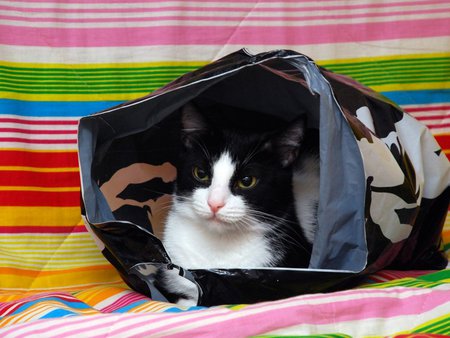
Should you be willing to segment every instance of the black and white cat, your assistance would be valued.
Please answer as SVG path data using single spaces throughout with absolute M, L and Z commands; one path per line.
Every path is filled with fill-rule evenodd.
M 262 133 L 219 126 L 207 120 L 193 104 L 187 104 L 182 110 L 182 149 L 177 170 L 177 178 L 172 207 L 165 226 L 163 243 L 174 264 L 190 269 L 227 268 L 252 268 L 277 266 L 290 267 L 308 267 L 316 222 L 319 174 L 317 148 L 302 145 L 305 138 L 305 122 L 301 118 L 279 132 Z M 157 284 L 174 297 L 171 301 L 176 301 L 181 305 L 196 305 L 199 294 L 195 285 L 177 274 L 176 269 L 161 272 Z M 300 227 L 299 220 L 305 225 Z

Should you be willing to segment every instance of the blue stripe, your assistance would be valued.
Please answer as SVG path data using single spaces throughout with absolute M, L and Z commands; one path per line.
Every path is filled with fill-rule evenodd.
M 64 309 L 55 309 L 46 314 L 41 317 L 40 318 L 40 319 L 51 318 L 57 318 L 73 316 L 78 316 L 81 314 L 79 313 Z
M 46 304 L 46 302 L 50 301 L 54 301 L 65 305 L 68 307 L 75 309 L 88 309 L 91 307 L 86 304 L 78 300 L 74 299 L 74 301 L 66 301 L 56 296 L 54 297 L 46 297 L 31 301 L 29 301 L 23 304 L 14 310 L 14 314 L 20 313 L 27 310 L 35 304 L 41 303 Z
M 400 105 L 412 105 L 429 104 L 446 103 L 450 102 L 450 89 L 442 89 L 438 90 L 424 90 L 402 91 L 398 91 L 382 92 L 382 94 L 390 99 L 396 103 Z
M 28 117 L 81 117 L 107 109 L 124 102 L 122 101 L 108 101 L 76 102 L 30 101 L 26 101 L 7 99 L 0 99 L 0 114 L 5 114 L 18 115 Z M 403 91 L 391 91 L 380 93 L 400 105 L 404 105 L 446 103 L 450 102 L 450 89 L 443 89 L 439 90 L 425 90 Z
M 68 102 L 34 101 L 26 101 L 6 99 L 0 99 L 0 114 L 7 114 L 18 115 L 26 117 L 81 117 L 107 109 L 123 102 L 124 101 L 104 101 L 82 102 Z
M 133 309 L 142 304 L 144 304 L 148 302 L 147 300 L 141 300 L 137 301 L 122 307 L 115 310 L 110 313 L 124 313 L 129 312 L 129 310 Z

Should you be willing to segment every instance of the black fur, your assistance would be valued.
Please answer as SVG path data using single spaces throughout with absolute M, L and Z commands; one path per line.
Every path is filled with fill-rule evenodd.
M 242 129 L 237 118 L 233 126 L 227 126 L 213 119 L 207 120 L 209 115 L 199 113 L 197 108 L 189 104 L 184 108 L 182 122 L 184 129 L 182 133 L 182 142 L 183 146 L 181 151 L 176 186 L 176 196 L 189 196 L 196 187 L 203 184 L 194 178 L 192 174 L 192 166 L 199 166 L 206 170 L 210 169 L 213 163 L 226 149 L 237 166 L 235 175 L 231 180 L 229 188 L 234 195 L 242 195 L 248 204 L 255 210 L 264 212 L 284 221 L 272 221 L 273 228 L 266 235 L 272 245 L 273 249 L 285 253 L 283 260 L 278 262 L 276 266 L 307 267 L 309 263 L 311 247 L 303 235 L 295 213 L 294 198 L 292 191 L 292 176 L 293 164 L 298 154 L 302 139 L 305 126 L 304 120 L 300 119 L 279 131 L 261 132 L 256 132 L 248 128 Z M 236 186 L 236 182 L 239 178 L 247 175 L 256 177 L 259 181 L 254 188 L 246 190 L 240 189 Z M 271 222 L 266 218 L 260 221 Z M 255 117 L 255 124 L 259 120 Z

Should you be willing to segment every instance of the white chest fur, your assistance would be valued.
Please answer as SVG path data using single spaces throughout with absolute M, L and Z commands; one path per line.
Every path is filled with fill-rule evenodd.
M 251 268 L 267 266 L 274 260 L 274 253 L 270 251 L 269 245 L 261 232 L 249 231 L 232 231 L 225 233 L 212 233 L 208 230 L 202 229 L 202 224 L 197 223 L 193 220 L 182 216 L 176 213 L 170 213 L 167 224 L 164 241 L 164 245 L 168 252 L 174 264 L 180 265 L 185 268 L 193 269 L 202 268 Z

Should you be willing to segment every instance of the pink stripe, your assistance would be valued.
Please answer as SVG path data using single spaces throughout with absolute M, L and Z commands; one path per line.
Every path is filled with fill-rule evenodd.
M 10 16 L 4 15 L 0 17 L 1 20 L 13 20 L 27 22 L 41 22 L 64 23 L 110 23 L 127 21 L 128 22 L 146 22 L 166 20 L 179 21 L 212 21 L 214 22 L 218 20 L 223 21 L 261 21 L 287 21 L 285 22 L 296 21 L 328 20 L 339 19 L 370 18 L 379 17 L 396 17 L 400 15 L 426 14 L 443 13 L 450 12 L 450 9 L 431 9 L 429 10 L 394 11 L 387 13 L 371 13 L 353 14 L 331 15 L 297 16 L 293 17 L 279 16 L 246 16 L 246 13 L 238 17 L 199 16 L 162 15 L 155 17 L 130 17 L 106 18 L 58 18 L 53 16 L 47 17 L 28 17 Z
M 362 320 L 370 318 L 386 318 L 404 315 L 420 314 L 431 310 L 438 306 L 446 304 L 450 298 L 449 291 L 434 290 L 431 292 L 404 299 L 366 296 L 362 299 L 353 299 L 349 301 L 335 301 L 324 304 L 314 305 L 306 303 L 302 305 L 290 308 L 270 310 L 260 314 L 250 314 L 245 317 L 245 309 L 243 315 L 237 318 L 229 319 L 224 318 L 218 323 L 211 324 L 192 329 L 180 327 L 184 336 L 188 337 L 199 333 L 215 335 L 215 337 L 246 336 L 264 333 L 298 324 L 304 324 L 321 325 L 347 321 Z M 180 334 L 167 335 L 167 337 L 178 336 Z M 145 335 L 153 331 L 145 331 Z
M 125 306 L 127 306 L 142 300 L 150 301 L 147 297 L 136 293 L 130 293 L 128 294 L 121 297 L 117 300 L 105 307 L 101 309 L 101 312 L 105 313 L 109 313 L 121 308 Z
M 256 307 L 249 306 L 241 310 L 212 309 L 198 312 L 199 317 L 194 319 L 186 318 L 194 313 L 172 314 L 165 313 L 153 314 L 116 315 L 116 314 L 79 318 L 66 318 L 63 322 L 59 320 L 48 320 L 44 322 L 29 323 L 12 327 L 10 332 L 18 331 L 36 326 L 40 328 L 31 331 L 36 334 L 43 333 L 49 334 L 54 330 L 66 328 L 65 334 L 69 332 L 75 334 L 98 328 L 109 327 L 108 334 L 117 335 L 138 328 L 145 329 L 140 332 L 140 336 L 148 336 L 154 333 L 160 333 L 164 329 L 178 328 L 183 332 L 174 335 L 190 337 L 198 335 L 222 337 L 255 335 L 302 323 L 316 325 L 337 323 L 350 320 L 362 320 L 370 318 L 386 318 L 404 315 L 418 314 L 433 310 L 438 306 L 447 304 L 450 297 L 450 292 L 446 290 L 432 289 L 422 290 L 420 295 L 413 295 L 403 299 L 395 297 L 411 290 L 394 288 L 386 290 L 358 290 L 359 296 L 347 301 L 339 301 L 333 296 L 348 295 L 347 291 L 328 295 L 328 301 L 322 304 L 312 304 L 308 302 L 309 296 L 290 299 L 290 302 L 304 301 L 299 305 L 269 310 L 268 308 L 278 302 L 265 303 L 261 313 L 254 314 L 248 313 Z M 178 318 L 177 324 L 167 324 L 162 328 L 145 330 L 146 324 L 157 323 L 173 317 Z M 198 328 L 188 329 L 182 326 L 216 316 L 217 323 L 202 325 Z M 115 323 L 119 323 L 121 329 L 115 328 Z M 374 296 L 381 293 L 387 296 Z M 104 334 L 100 334 L 96 337 L 104 337 Z M 25 337 L 24 333 L 19 337 Z M 386 295 L 395 296 L 391 298 Z
M 70 47 L 142 46 L 155 45 L 216 45 L 220 44 L 255 45 L 294 45 L 328 43 L 352 42 L 440 36 L 446 36 L 450 30 L 450 19 L 430 19 L 424 20 L 372 23 L 310 26 L 300 27 L 255 27 L 243 26 L 239 27 L 209 26 L 191 27 L 169 26 L 131 28 L 65 29 L 20 27 L 0 25 L 0 44 L 35 46 Z
M 72 4 L 100 4 L 121 3 L 119 4 L 128 3 L 126 4 L 142 3 L 142 0 L 65 0 L 65 3 Z M 255 4 L 256 2 L 261 3 L 280 3 L 276 0 L 261 0 L 257 1 L 251 0 L 233 0 L 229 3 L 244 3 Z M 17 0 L 14 2 L 25 3 L 48 3 L 48 0 Z M 423 1 L 418 1 L 404 2 L 402 3 L 408 5 L 413 4 L 426 4 L 430 1 L 425 0 Z M 295 3 L 310 2 L 310 0 L 283 0 L 283 2 L 288 3 Z M 146 0 L 146 2 L 151 3 L 161 3 L 161 0 Z M 201 0 L 201 2 L 212 2 L 216 3 L 219 0 Z M 321 0 L 321 2 L 334 2 L 337 0 Z M 396 4 L 402 4 L 401 2 Z
M 53 7 L 27 8 L 11 6 L 0 6 L 0 10 L 9 10 L 23 12 L 43 13 L 47 12 L 56 13 L 135 13 L 148 12 L 171 11 L 184 11 L 239 12 L 249 13 L 266 12 L 271 12 L 279 10 L 287 10 L 290 12 L 308 12 L 320 10 L 328 10 L 326 11 L 339 10 L 366 9 L 399 7 L 441 4 L 448 4 L 447 0 L 436 0 L 432 1 L 413 1 L 406 3 L 402 2 L 376 3 L 353 5 L 316 6 L 314 7 L 299 7 L 295 8 L 287 7 L 256 7 L 254 2 L 250 2 L 248 7 L 210 6 L 212 7 L 190 6 L 165 6 L 150 8 L 145 7 L 115 8 L 108 8 L 108 5 L 103 8 L 82 8 L 72 9 Z
M 354 300 L 339 301 L 328 294 L 297 297 L 274 302 L 267 302 L 249 306 L 239 311 L 242 315 L 236 318 L 226 318 L 235 315 L 237 311 L 233 311 L 223 314 L 215 314 L 211 311 L 205 310 L 205 316 L 195 319 L 200 321 L 205 319 L 220 318 L 217 322 L 213 324 L 202 326 L 200 330 L 206 334 L 209 331 L 204 331 L 205 327 L 211 327 L 210 334 L 214 332 L 221 332 L 224 337 L 234 336 L 230 326 L 239 330 L 233 333 L 240 336 L 252 335 L 277 329 L 273 327 L 269 327 L 261 332 L 255 332 L 254 329 L 265 324 L 274 325 L 278 325 L 281 317 L 287 320 L 286 326 L 298 323 L 319 324 L 317 325 L 330 323 L 320 314 L 329 313 L 328 309 L 331 302 L 337 313 L 331 318 L 325 318 L 335 321 L 342 315 L 350 317 L 341 320 L 347 320 L 364 319 L 369 318 L 371 314 L 370 309 L 362 314 L 361 309 L 365 304 L 368 308 L 377 307 L 384 308 L 384 304 L 398 302 L 398 298 L 391 298 L 380 296 L 371 296 L 371 293 L 395 294 L 399 292 L 393 288 L 388 290 L 354 290 L 332 294 L 337 296 L 342 295 L 355 297 Z M 182 326 L 196 321 L 189 318 L 179 318 L 176 324 L 169 324 L 161 326 L 155 329 L 148 330 L 142 333 L 146 335 L 156 334 L 164 330 L 168 330 L 175 326 Z M 427 298 L 430 293 L 426 291 L 423 294 L 411 296 L 402 301 L 408 301 L 408 305 L 417 299 L 419 303 L 423 298 Z M 127 326 L 120 330 L 113 332 L 119 335 L 139 326 L 135 324 L 133 327 Z M 443 299 L 439 297 L 433 297 L 437 304 L 430 304 L 431 308 L 441 304 Z M 310 301 L 314 300 L 323 299 L 328 301 L 321 304 L 312 305 Z M 265 311 L 263 310 L 268 307 L 275 307 L 280 305 L 284 305 L 282 309 L 269 310 Z M 301 305 L 293 305 L 289 306 L 290 303 L 297 302 L 302 298 L 306 301 Z M 240 331 L 242 327 L 250 327 L 253 331 L 245 332 Z M 260 309 L 262 313 L 245 315 L 256 309 Z M 193 329 L 193 332 L 185 331 L 187 336 L 195 334 L 197 329 Z M 345 308 L 346 313 L 341 315 L 339 307 Z M 376 309 L 373 314 L 375 317 L 379 315 Z M 404 313 L 397 313 L 394 315 L 401 315 Z M 357 310 L 352 310 L 354 305 Z M 388 312 L 384 312 L 389 318 Z M 249 321 L 246 323 L 240 323 L 243 321 Z M 450 295 L 450 291 L 446 293 Z M 409 309 L 413 309 L 412 305 Z

